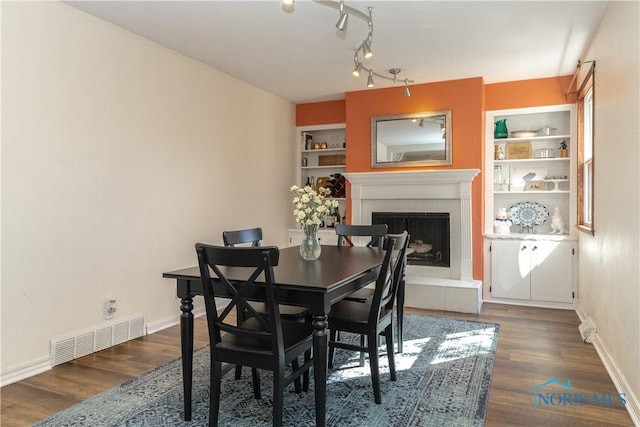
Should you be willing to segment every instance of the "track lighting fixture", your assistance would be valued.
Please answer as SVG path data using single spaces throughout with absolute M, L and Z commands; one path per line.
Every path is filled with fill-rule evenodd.
M 367 23 L 368 30 L 366 38 L 364 40 L 355 51 L 354 58 L 354 68 L 352 72 L 353 76 L 360 77 L 362 70 L 368 73 L 367 82 L 367 87 L 374 87 L 374 76 L 380 78 L 398 83 L 397 75 L 401 70 L 398 68 L 393 68 L 389 70 L 389 75 L 377 73 L 373 69 L 363 65 L 363 60 L 372 58 L 373 54 L 372 50 L 373 28 L 372 8 L 368 6 L 368 15 L 357 9 L 346 5 L 344 0 L 337 1 L 329 0 L 312 0 L 319 4 L 337 9 L 340 14 L 335 27 L 340 31 L 345 31 L 350 14 Z M 282 0 L 282 10 L 288 13 L 294 12 L 295 0 Z M 410 98 L 409 84 L 415 81 L 405 78 L 404 81 L 400 80 L 400 82 L 404 83 L 403 92 L 405 98 Z

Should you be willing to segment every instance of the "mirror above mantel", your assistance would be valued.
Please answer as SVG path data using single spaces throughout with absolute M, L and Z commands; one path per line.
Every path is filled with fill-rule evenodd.
M 451 110 L 441 110 L 439 111 L 393 115 L 375 116 L 371 117 L 371 164 L 372 168 L 395 167 L 406 167 L 436 165 L 452 165 L 451 148 Z

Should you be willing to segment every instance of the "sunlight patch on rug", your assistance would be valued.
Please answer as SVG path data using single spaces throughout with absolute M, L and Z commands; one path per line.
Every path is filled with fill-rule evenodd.
M 452 334 L 447 335 L 445 341 L 440 345 L 437 353 L 431 363 L 435 364 L 452 361 L 462 357 L 469 357 L 489 353 L 492 349 L 494 336 L 497 332 L 495 327 L 490 327 L 479 330 L 475 330 Z

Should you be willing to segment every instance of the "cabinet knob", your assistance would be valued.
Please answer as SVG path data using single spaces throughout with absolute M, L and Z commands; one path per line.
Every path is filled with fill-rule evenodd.
M 537 246 L 533 246 L 532 251 L 534 251 L 538 249 L 538 247 Z
M 525 245 L 523 245 L 520 250 L 523 251 L 527 249 L 527 246 Z

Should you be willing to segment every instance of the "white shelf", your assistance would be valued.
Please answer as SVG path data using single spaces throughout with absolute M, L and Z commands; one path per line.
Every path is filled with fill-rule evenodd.
M 304 170 L 317 169 L 332 169 L 339 168 L 344 169 L 345 167 L 345 165 L 330 165 L 326 166 L 303 166 L 300 168 Z
M 538 158 L 516 159 L 494 160 L 494 165 L 507 164 L 530 163 L 544 163 L 565 162 L 569 162 L 571 158 L 567 157 L 557 157 L 553 158 Z
M 494 194 L 570 194 L 570 190 L 516 190 L 514 191 L 494 191 Z
M 344 148 L 328 148 L 326 149 L 317 149 L 305 150 L 301 150 L 302 153 L 332 153 L 330 152 L 337 153 L 343 153 L 347 150 Z
M 559 241 L 569 240 L 572 241 L 577 241 L 579 237 L 566 234 L 550 234 L 542 233 L 538 234 L 526 233 L 520 233 L 517 232 L 509 234 L 501 234 L 489 233 L 484 235 L 484 237 L 494 240 L 536 240 Z
M 551 135 L 547 136 L 537 136 L 531 137 L 525 138 L 527 137 L 509 138 L 500 138 L 494 139 L 494 143 L 496 144 L 510 142 L 522 142 L 529 141 L 533 142 L 536 141 L 553 140 L 560 139 L 568 139 L 572 137 L 569 135 Z

